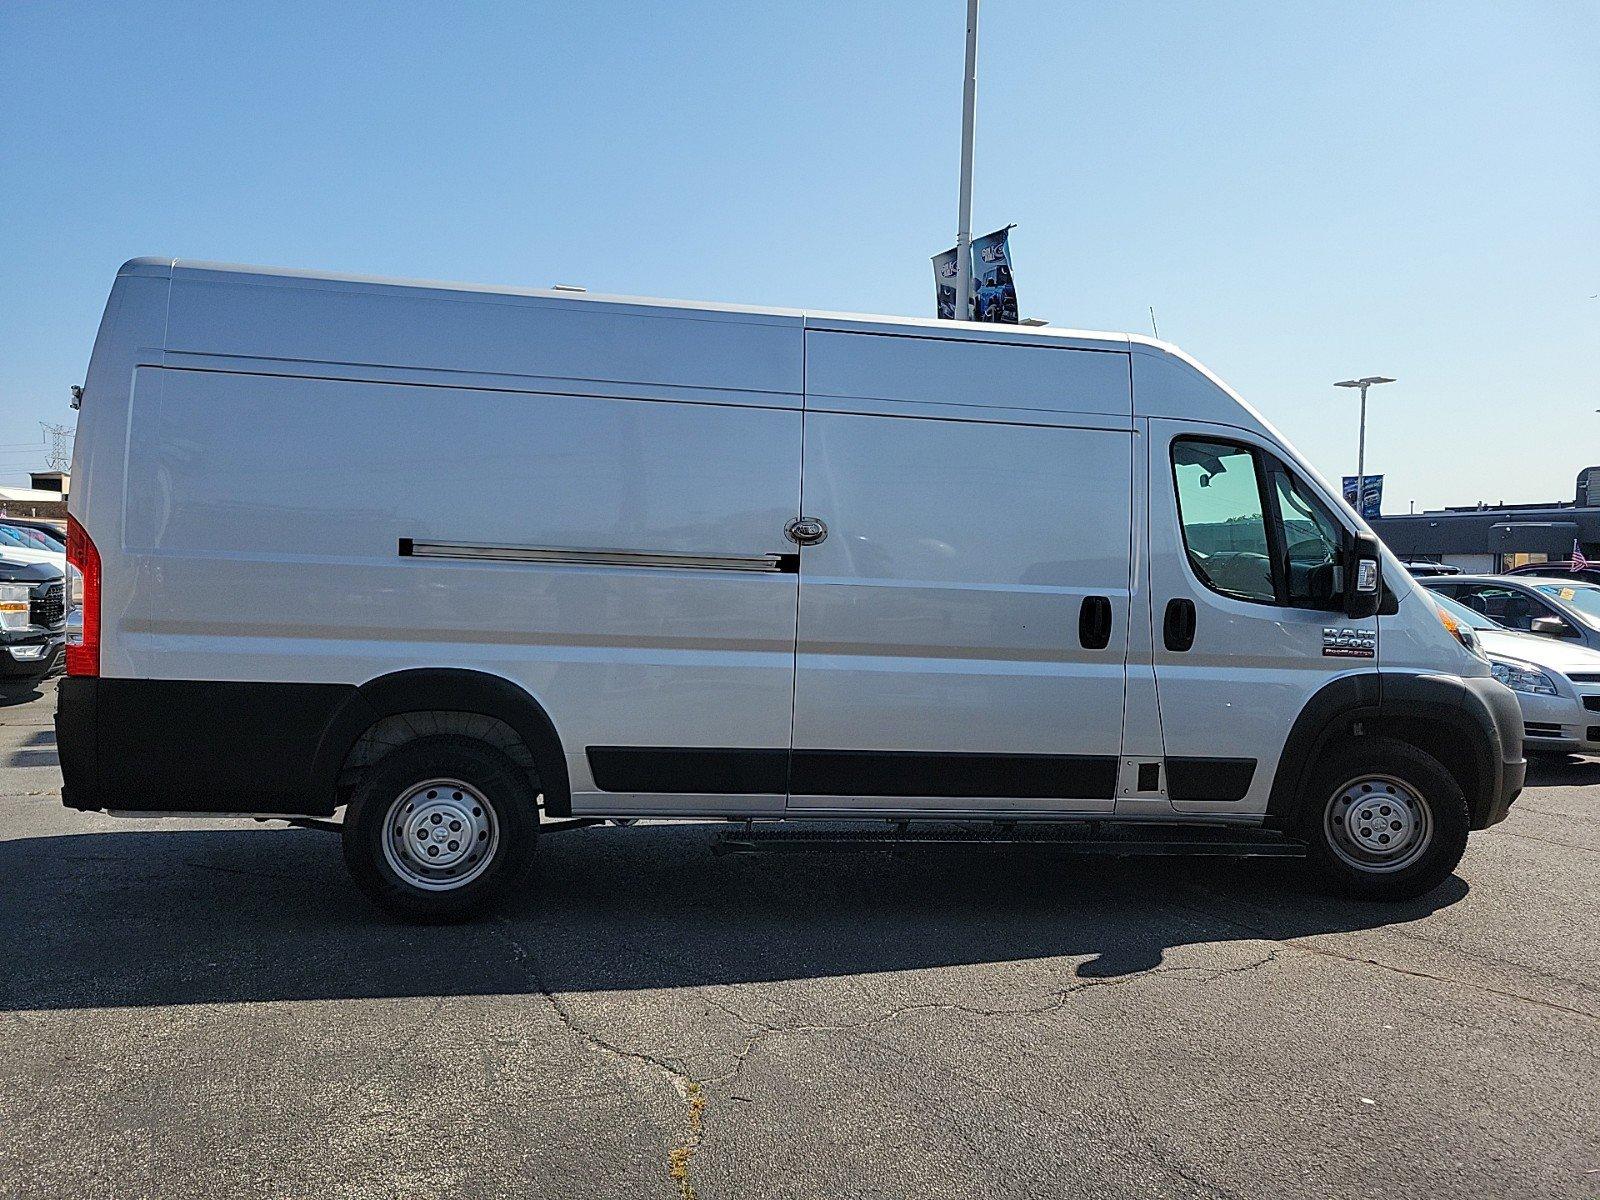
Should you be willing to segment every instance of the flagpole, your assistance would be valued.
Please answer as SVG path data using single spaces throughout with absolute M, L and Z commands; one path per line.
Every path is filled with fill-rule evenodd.
M 972 289 L 971 256 L 971 200 L 976 91 L 976 61 L 979 0 L 968 0 L 965 59 L 957 250 L 957 276 L 955 320 L 969 320 Z

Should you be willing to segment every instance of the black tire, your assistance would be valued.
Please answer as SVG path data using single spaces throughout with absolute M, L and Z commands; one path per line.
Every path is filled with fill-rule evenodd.
M 1457 782 L 1435 758 L 1410 744 L 1387 738 L 1361 738 L 1330 751 L 1316 767 L 1301 806 L 1301 831 L 1309 846 L 1312 864 L 1336 890 L 1361 899 L 1394 900 L 1414 898 L 1433 890 L 1451 875 L 1465 851 L 1469 826 L 1468 804 Z M 1379 837 L 1398 839 L 1395 845 L 1375 845 Z
M 384 909 L 410 920 L 429 922 L 462 921 L 496 903 L 526 874 L 532 856 L 538 823 L 536 792 L 526 773 L 495 747 L 460 736 L 433 736 L 406 743 L 378 761 L 358 787 L 347 809 L 343 827 L 343 851 L 348 866 L 360 887 Z M 454 876 L 411 850 L 427 846 L 412 839 L 434 834 L 433 848 L 458 861 Z M 456 816 L 482 837 L 443 843 Z M 404 871 L 415 877 L 436 874 L 426 886 L 412 881 Z

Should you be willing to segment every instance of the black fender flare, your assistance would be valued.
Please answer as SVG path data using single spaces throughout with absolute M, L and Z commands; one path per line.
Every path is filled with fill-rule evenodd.
M 327 798 L 329 811 L 334 807 L 337 778 L 353 746 L 374 723 L 388 716 L 415 711 L 447 711 L 473 713 L 498 718 L 519 735 L 535 760 L 546 811 L 552 816 L 570 816 L 571 794 L 564 753 L 555 726 L 542 706 L 522 687 L 504 677 L 476 670 L 448 668 L 420 668 L 399 671 L 372 679 L 353 690 L 333 713 L 320 740 L 313 760 L 312 781 L 317 794 Z
M 1294 829 L 1305 785 L 1320 756 L 1334 738 L 1355 729 L 1368 734 L 1405 734 L 1420 727 L 1442 732 L 1446 742 L 1436 737 L 1419 747 L 1447 760 L 1443 763 L 1461 785 L 1468 801 L 1472 828 L 1481 828 L 1499 819 L 1521 781 L 1512 767 L 1520 764 L 1521 713 L 1505 711 L 1507 699 L 1515 709 L 1515 698 L 1493 696 L 1494 681 L 1420 672 L 1369 672 L 1336 678 L 1313 695 L 1294 722 L 1284 745 L 1268 800 L 1266 823 L 1271 828 Z

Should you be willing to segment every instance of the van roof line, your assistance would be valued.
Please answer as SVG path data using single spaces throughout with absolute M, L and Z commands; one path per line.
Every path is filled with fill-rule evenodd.
M 117 271 L 119 276 L 170 277 L 179 272 L 207 275 L 248 275 L 271 280 L 551 299 L 574 304 L 615 304 L 708 313 L 769 317 L 790 320 L 809 328 L 867 332 L 889 328 L 936 332 L 947 337 L 1039 344 L 1098 344 L 1125 350 L 1146 346 L 1160 353 L 1177 351 L 1170 343 L 1139 334 L 1050 327 L 1026 327 L 897 315 L 860 313 L 595 293 L 579 293 L 570 290 L 475 284 L 281 268 L 146 256 L 130 259 Z

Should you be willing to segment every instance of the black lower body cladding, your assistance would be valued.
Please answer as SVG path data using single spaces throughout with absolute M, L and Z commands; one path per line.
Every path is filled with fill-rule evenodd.
M 1097 799 L 1115 796 L 1118 758 L 1109 756 L 1003 754 L 903 751 L 804 749 L 745 749 L 589 746 L 586 753 L 598 787 L 608 791 L 728 794 L 782 794 L 833 796 L 956 796 L 978 798 Z
M 1480 828 L 1495 824 L 1505 818 L 1511 805 L 1523 789 L 1526 778 L 1526 760 L 1523 747 L 1523 719 L 1519 702 L 1511 691 L 1491 678 L 1463 680 L 1469 691 L 1488 709 L 1499 736 L 1499 777 L 1491 795 L 1481 809 L 1474 812 L 1474 828 Z
M 334 712 L 355 689 L 352 685 L 67 677 L 59 685 L 56 731 L 64 783 L 63 803 L 75 809 L 165 812 L 236 812 L 328 815 L 334 808 L 332 791 L 311 778 L 317 750 Z
M 1267 811 L 1267 825 L 1273 828 L 1292 828 L 1303 790 L 1318 761 L 1341 736 L 1358 726 L 1364 733 L 1410 740 L 1453 769 L 1468 803 L 1471 829 L 1481 829 L 1502 821 L 1524 784 L 1526 769 L 1522 748 L 1522 716 L 1515 695 L 1489 676 L 1475 678 L 1399 671 L 1373 672 L 1338 678 L 1318 691 L 1295 718 L 1280 759 Z

